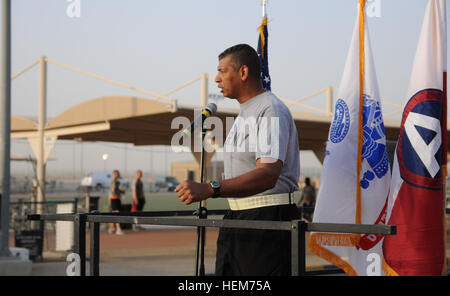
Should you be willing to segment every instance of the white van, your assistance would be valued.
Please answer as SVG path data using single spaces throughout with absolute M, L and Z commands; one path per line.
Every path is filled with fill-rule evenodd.
M 113 173 L 107 172 L 93 172 L 84 177 L 81 181 L 81 186 L 84 187 L 90 188 L 94 188 L 97 190 L 101 190 L 105 188 L 109 188 L 111 182 L 113 178 Z M 130 182 L 126 179 L 125 179 L 121 177 L 119 179 L 121 188 L 126 190 L 130 188 Z
M 166 191 L 171 192 L 175 190 L 175 189 L 179 184 L 179 182 L 175 177 L 171 176 L 158 176 L 154 185 L 155 189 L 155 191 L 159 192 L 162 191 Z

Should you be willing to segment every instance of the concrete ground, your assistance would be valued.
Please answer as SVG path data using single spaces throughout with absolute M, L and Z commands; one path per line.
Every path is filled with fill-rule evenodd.
M 104 229 L 100 234 L 100 275 L 109 276 L 160 276 L 195 275 L 195 264 L 197 233 L 196 228 L 156 226 L 146 226 L 144 230 L 135 231 L 125 229 L 125 235 L 108 234 Z M 66 257 L 71 252 L 54 252 L 44 251 L 44 258 L 42 262 L 32 262 L 32 276 L 65 276 L 67 267 Z M 207 274 L 214 274 L 216 244 L 218 230 L 214 228 L 207 228 L 205 252 L 205 268 Z M 306 256 L 306 270 L 314 270 L 332 267 L 329 262 L 307 251 Z M 447 222 L 447 261 L 450 262 L 450 218 Z M 45 244 L 48 249 L 54 249 L 55 245 L 54 238 L 47 236 Z M 87 231 L 87 251 L 89 255 L 89 231 Z M 14 246 L 14 236 L 11 232 L 10 245 Z M 306 245 L 310 244 L 308 232 L 306 238 Z M 89 263 L 86 270 L 89 271 Z
M 195 275 L 195 265 L 197 233 L 195 228 L 173 228 L 169 229 L 155 227 L 137 231 L 125 230 L 125 235 L 108 234 L 105 230 L 100 232 L 100 276 L 170 276 Z M 50 252 L 46 251 L 42 262 L 32 262 L 32 276 L 65 276 L 68 265 L 66 261 L 67 255 L 71 252 Z M 205 249 L 205 268 L 206 274 L 214 274 L 216 243 L 218 233 L 218 229 L 207 229 Z M 307 251 L 306 256 L 306 270 L 319 270 L 332 267 L 329 262 Z M 89 236 L 87 236 L 87 254 L 89 258 Z M 87 262 L 86 271 L 89 276 L 89 262 Z M 450 258 L 450 248 L 446 251 Z M 308 244 L 308 233 L 307 235 L 307 246 Z
M 152 228 L 138 231 L 125 230 L 125 235 L 108 234 L 105 230 L 100 232 L 100 275 L 105 276 L 164 276 L 195 275 L 195 269 L 197 233 L 195 228 L 175 228 L 169 229 Z M 32 276 L 65 276 L 67 267 L 66 257 L 71 252 L 44 252 L 44 258 L 42 262 L 34 262 L 32 268 Z M 214 274 L 216 243 L 218 233 L 218 229 L 207 229 L 205 249 L 205 268 L 206 274 Z M 325 266 L 329 266 L 328 262 L 313 254 L 307 252 L 306 264 L 308 269 L 321 269 Z M 89 257 L 89 237 L 87 237 L 87 251 Z M 89 275 L 89 261 L 86 268 Z

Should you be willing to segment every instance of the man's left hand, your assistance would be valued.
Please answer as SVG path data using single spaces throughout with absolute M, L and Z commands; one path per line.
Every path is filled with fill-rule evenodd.
M 178 185 L 175 189 L 180 200 L 182 202 L 188 205 L 194 202 L 198 202 L 204 200 L 205 200 L 213 195 L 214 191 L 210 185 L 208 184 L 189 181 L 184 181 Z

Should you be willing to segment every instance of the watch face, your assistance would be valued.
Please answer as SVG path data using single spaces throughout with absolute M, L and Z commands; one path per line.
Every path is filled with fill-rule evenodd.
M 216 198 L 220 196 L 220 187 L 221 187 L 219 182 L 215 181 L 211 181 L 210 184 L 213 189 L 214 189 L 214 193 L 212 197 L 212 198 Z
M 220 183 L 219 183 L 216 181 L 212 181 L 211 184 L 212 187 L 215 188 L 219 188 L 220 187 Z

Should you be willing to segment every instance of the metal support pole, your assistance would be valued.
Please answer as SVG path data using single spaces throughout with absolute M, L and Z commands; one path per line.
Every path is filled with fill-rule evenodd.
M 333 112 L 333 90 L 331 86 L 328 86 L 326 90 L 326 108 L 327 108 L 326 110 L 330 117 Z
M 208 75 L 204 72 L 201 76 L 201 104 L 202 108 L 206 107 L 208 102 Z M 205 171 L 204 164 L 204 141 L 206 132 L 203 128 L 203 121 L 202 124 L 202 141 L 201 146 L 202 144 L 201 161 L 200 170 L 201 168 L 200 176 L 201 174 L 200 182 L 203 183 L 204 181 L 204 169 Z M 202 201 L 201 203 L 201 207 L 206 207 L 206 201 Z
M 37 200 L 39 203 L 45 201 L 45 161 L 44 157 L 45 153 L 44 146 L 44 132 L 46 121 L 46 83 L 47 74 L 46 57 L 42 56 L 39 61 L 39 85 L 38 124 L 38 133 L 39 141 L 36 158 L 37 162 Z M 37 214 L 42 214 L 42 207 L 38 204 Z
M 205 108 L 208 102 L 208 74 L 204 73 L 201 76 L 201 106 Z
M 205 242 L 205 227 L 197 227 L 197 245 L 196 262 L 196 266 L 195 275 L 198 276 L 205 276 L 204 254 Z M 208 95 L 208 75 L 205 73 L 201 75 L 201 104 L 203 108 L 207 105 Z M 200 182 L 203 183 L 205 182 L 205 175 L 204 158 L 205 154 L 204 147 L 204 143 L 206 132 L 203 126 L 203 121 L 202 124 L 202 140 L 201 145 L 202 149 L 201 151 L 200 174 Z M 206 201 L 202 201 L 199 205 L 198 214 L 200 219 L 206 219 L 207 217 Z
M 99 276 L 99 265 L 100 251 L 99 253 L 100 245 L 100 236 L 99 238 L 100 224 L 97 222 L 90 222 L 90 272 L 90 276 Z
M 305 251 L 305 240 L 306 222 L 299 220 L 292 221 L 291 234 L 291 272 L 292 276 L 300 276 L 305 275 L 306 264 L 305 259 L 306 254 Z
M 11 4 L 10 0 L 2 0 L 2 15 L 1 58 L 0 95 L 0 116 L 1 120 L 0 139 L 0 180 L 1 184 L 0 197 L 0 256 L 10 256 L 9 245 L 9 221 L 10 179 L 10 148 L 11 94 L 11 43 Z
M 90 211 L 90 191 L 88 190 L 86 191 L 85 202 L 85 209 L 86 213 L 89 213 Z
M 262 15 L 263 17 L 267 17 L 267 9 L 266 4 L 267 6 L 267 0 L 261 0 L 262 8 Z
M 196 271 L 195 275 L 198 276 L 198 275 L 203 276 L 205 275 L 204 254 L 205 242 L 206 237 L 205 232 L 206 228 L 201 226 L 197 228 L 197 242 L 196 265 Z M 205 182 L 204 154 L 205 154 L 204 147 L 204 142 L 206 131 L 203 126 L 203 121 L 202 123 L 202 145 L 201 156 L 200 171 L 201 169 L 200 176 L 200 182 L 203 183 Z M 207 219 L 207 212 L 206 203 L 207 202 L 203 201 L 199 203 L 199 207 L 198 211 L 199 219 Z
M 80 257 L 80 276 L 86 276 L 86 214 L 77 214 L 74 222 L 75 224 L 75 242 L 74 253 L 78 254 Z

